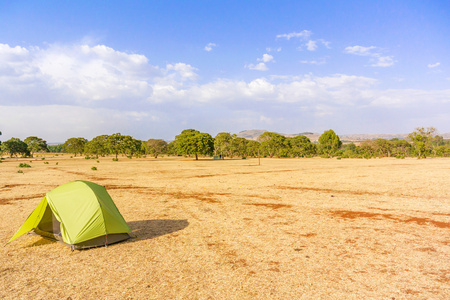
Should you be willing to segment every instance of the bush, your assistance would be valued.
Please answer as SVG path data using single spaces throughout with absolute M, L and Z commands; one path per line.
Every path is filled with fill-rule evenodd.
M 30 168 L 32 167 L 28 164 L 24 163 L 20 163 L 19 166 L 21 168 Z
M 90 170 L 96 170 L 98 169 L 94 166 L 90 168 L 92 169 Z
M 49 162 L 44 162 L 44 164 L 49 164 Z
M 23 173 L 23 171 L 22 170 L 18 170 L 17 173 Z
M 91 157 L 87 156 L 85 156 L 85 159 L 91 159 Z
M 118 158 L 114 158 L 111 160 L 115 161 L 118 161 Z
M 45 160 L 45 157 L 42 157 L 41 160 Z

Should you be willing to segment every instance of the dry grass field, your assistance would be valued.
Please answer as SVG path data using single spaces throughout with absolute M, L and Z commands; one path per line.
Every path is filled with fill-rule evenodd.
M 0 247 L 0 298 L 11 299 L 420 299 L 450 299 L 450 159 L 373 159 L 369 160 L 303 159 L 262 159 L 259 167 L 257 159 L 216 161 L 173 158 L 121 159 L 114 163 L 110 157 L 91 160 L 67 155 L 23 160 L 7 159 L 0 163 L 0 242 L 4 245 L 21 225 L 47 192 L 61 184 L 74 180 L 89 180 L 105 186 L 137 238 L 111 246 L 71 252 L 69 247 L 32 235 L 25 235 L 4 247 Z M 17 174 L 19 162 L 28 162 L 32 166 Z

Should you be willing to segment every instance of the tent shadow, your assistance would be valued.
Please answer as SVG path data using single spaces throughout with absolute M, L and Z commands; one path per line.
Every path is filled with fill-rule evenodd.
M 144 220 L 127 222 L 127 223 L 132 231 L 130 236 L 135 237 L 128 241 L 140 240 L 144 240 L 151 239 L 178 231 L 182 230 L 188 226 L 189 222 L 185 219 L 181 220 L 161 219 L 155 220 Z

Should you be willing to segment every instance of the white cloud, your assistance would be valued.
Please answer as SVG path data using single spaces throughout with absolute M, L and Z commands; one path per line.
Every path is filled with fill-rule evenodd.
M 288 40 L 289 40 L 292 38 L 296 38 L 307 39 L 311 36 L 312 32 L 308 30 L 304 30 L 300 32 L 293 32 L 286 34 L 280 34 L 276 36 L 277 40 L 279 38 L 284 38 Z
M 358 55 L 363 56 L 373 56 L 372 50 L 376 49 L 377 48 L 373 46 L 367 47 L 360 46 L 356 45 L 358 46 L 350 46 L 345 48 L 344 52 L 350 54 Z
M 263 57 L 259 59 L 256 60 L 261 61 L 262 61 L 266 63 L 267 62 L 273 61 L 273 56 L 268 54 L 263 54 Z
M 395 61 L 393 59 L 391 56 L 374 56 L 374 58 L 375 62 L 369 66 L 378 67 L 388 67 L 393 65 Z
M 318 60 L 303 60 L 299 62 L 303 64 L 304 64 L 321 65 L 326 64 L 326 59 L 324 58 L 322 58 Z
M 262 62 L 255 65 L 256 64 L 250 64 L 246 65 L 247 68 L 251 70 L 265 71 L 269 70 L 268 69 L 265 63 Z
M 312 40 L 309 40 L 306 44 L 307 50 L 311 51 L 315 51 L 316 50 L 318 46 L 317 47 L 317 42 Z
M 427 67 L 430 68 L 435 68 L 439 66 L 440 66 L 440 62 L 438 62 L 434 64 L 428 64 Z
M 361 56 L 366 56 L 371 58 L 370 61 L 372 62 L 369 66 L 376 67 L 389 67 L 393 65 L 394 65 L 395 61 L 392 56 L 382 56 L 381 50 L 374 46 L 365 47 L 356 45 L 357 46 L 351 46 L 347 47 L 344 49 L 344 53 Z
M 265 64 L 268 62 L 274 62 L 274 59 L 272 55 L 268 54 L 263 54 L 262 58 L 259 58 L 256 60 L 261 62 L 257 64 L 249 64 L 245 65 L 245 67 L 251 70 L 263 71 L 267 71 L 268 69 L 267 65 Z
M 208 52 L 212 51 L 213 47 L 214 47 L 218 46 L 214 43 L 208 43 L 204 48 L 204 50 Z
M 76 45 L 51 45 L 43 49 L 35 47 L 12 47 L 0 43 L 0 129 L 3 133 L 2 140 L 15 136 L 22 139 L 33 134 L 50 141 L 63 141 L 73 136 L 83 136 L 89 139 L 97 135 L 120 132 L 144 139 L 155 137 L 171 139 L 186 127 L 199 129 L 212 133 L 217 129 L 222 131 L 245 130 L 241 126 L 263 126 L 267 120 L 272 120 L 272 126 L 285 126 L 277 130 L 291 132 L 296 128 L 322 125 L 328 128 L 338 129 L 345 125 L 347 132 L 358 130 L 361 122 L 381 127 L 383 117 L 387 126 L 419 126 L 417 116 L 443 131 L 448 130 L 448 123 L 441 112 L 450 110 L 450 90 L 380 90 L 376 78 L 338 74 L 327 76 L 298 75 L 260 76 L 250 80 L 217 79 L 204 83 L 198 81 L 200 71 L 188 64 L 180 62 L 159 67 L 151 64 L 144 55 L 123 52 L 101 45 L 96 46 Z M 393 64 L 392 57 L 380 55 L 378 50 L 364 47 L 347 50 L 356 53 L 372 53 L 368 57 L 373 64 Z M 248 69 L 267 70 L 267 64 L 274 61 L 274 57 L 267 53 L 258 59 L 256 65 L 246 65 Z M 326 59 L 302 61 L 302 63 L 319 64 Z
M 282 48 L 280 47 L 276 48 L 272 48 L 268 47 L 266 49 L 267 52 L 281 52 Z

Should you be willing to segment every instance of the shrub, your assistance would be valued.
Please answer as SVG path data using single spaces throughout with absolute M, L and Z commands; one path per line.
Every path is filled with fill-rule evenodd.
M 28 164 L 24 163 L 20 163 L 19 166 L 21 168 L 29 168 L 32 167 Z
M 56 165 L 58 165 L 58 162 L 56 162 Z
M 85 159 L 91 159 L 91 157 L 87 156 L 85 156 Z
M 118 161 L 118 158 L 114 158 L 111 160 L 115 161 Z
M 90 170 L 96 170 L 98 169 L 94 166 L 90 168 L 92 169 Z
M 45 160 L 45 157 L 42 157 L 41 160 Z
M 22 170 L 18 170 L 17 173 L 23 173 L 23 171 Z
M 44 162 L 44 164 L 49 164 L 49 162 Z

